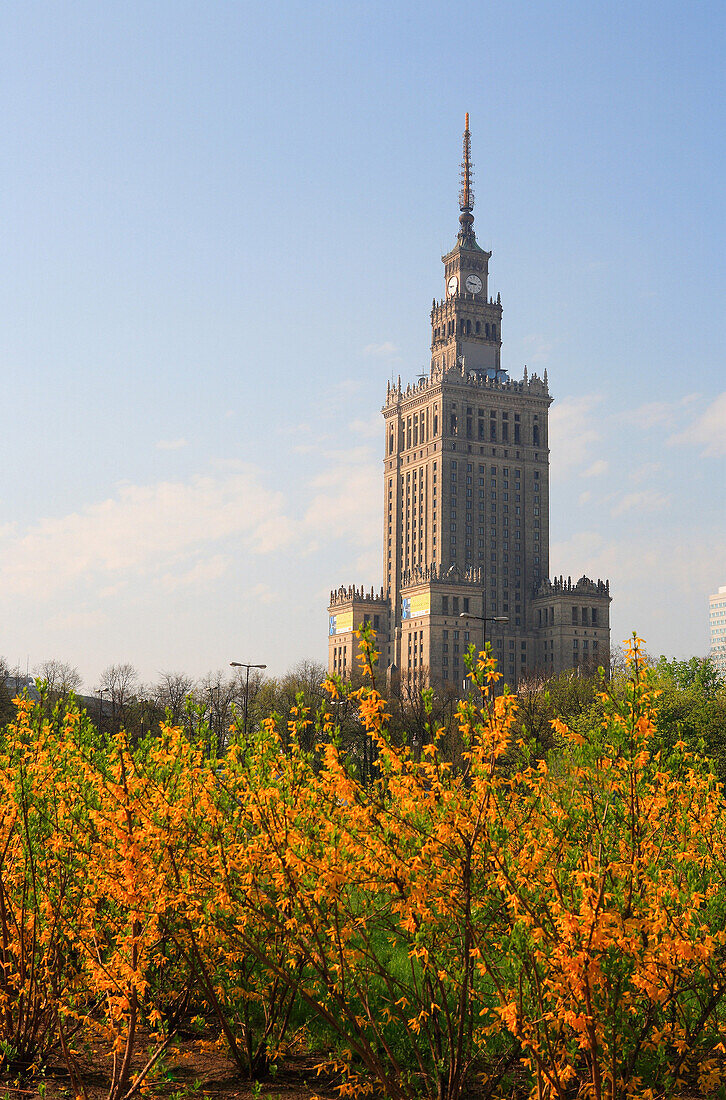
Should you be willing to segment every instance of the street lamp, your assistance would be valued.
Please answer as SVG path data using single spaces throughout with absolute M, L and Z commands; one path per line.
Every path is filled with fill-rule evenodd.
M 482 651 L 486 652 L 486 623 L 508 623 L 510 619 L 506 616 L 479 616 L 470 614 L 466 612 L 461 612 L 459 618 L 470 619 L 482 622 L 483 626 L 483 630 Z M 466 683 L 464 680 L 464 688 Z
M 480 616 L 472 615 L 466 612 L 461 612 L 459 618 L 473 619 L 476 621 L 481 621 L 483 625 L 483 642 L 482 649 L 485 650 L 486 642 L 486 625 L 488 622 L 499 623 L 508 623 L 509 619 L 508 616 Z
M 245 745 L 247 740 L 248 701 L 249 691 L 249 683 L 250 669 L 253 668 L 263 670 L 267 668 L 266 664 L 252 664 L 234 661 L 230 663 L 230 667 L 246 667 L 246 685 L 245 694 L 244 717 L 244 727 L 243 725 Z
M 108 688 L 99 687 L 97 691 L 99 698 L 99 715 L 98 726 L 99 734 L 101 731 L 102 720 L 103 712 L 103 694 L 110 693 Z

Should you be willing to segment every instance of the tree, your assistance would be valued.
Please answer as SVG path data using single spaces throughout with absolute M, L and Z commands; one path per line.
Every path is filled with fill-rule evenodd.
M 152 697 L 159 710 L 170 717 L 172 726 L 183 726 L 186 721 L 186 707 L 187 699 L 193 695 L 195 686 L 193 680 L 184 673 L 176 672 L 163 672 L 157 684 L 152 687 L 151 692 Z
M 82 683 L 82 678 L 77 668 L 69 663 L 56 659 L 50 659 L 41 663 L 35 670 L 36 679 L 42 681 L 45 686 L 43 693 L 47 709 L 49 713 L 59 701 L 67 700 L 70 694 L 77 692 Z
M 655 681 L 659 692 L 655 704 L 658 715 L 658 731 L 662 744 L 671 749 L 680 739 L 693 751 L 703 750 L 713 763 L 715 770 L 722 782 L 726 782 L 726 687 L 711 660 L 695 657 L 685 661 L 669 660 L 662 656 L 655 665 Z
M 12 720 L 14 713 L 14 708 L 12 704 L 11 692 L 8 684 L 9 670 L 7 664 L 3 658 L 0 658 L 0 728 L 4 727 L 8 722 Z
M 704 698 L 711 699 L 716 697 L 720 691 L 726 690 L 726 683 L 716 665 L 710 657 L 702 658 L 694 656 L 687 660 L 679 660 L 675 658 L 668 659 L 662 654 L 654 667 L 661 680 L 670 682 L 682 690 L 696 689 Z
M 234 707 L 238 697 L 236 678 L 226 676 L 221 670 L 208 673 L 198 686 L 195 695 L 198 706 L 198 716 L 203 719 L 208 728 L 209 750 L 215 755 L 223 755 L 229 740 L 229 732 L 234 720 Z
M 552 725 L 553 719 L 559 717 L 572 724 L 595 721 L 602 710 L 597 695 L 602 689 L 602 683 L 598 674 L 584 675 L 570 669 L 553 677 L 533 675 L 521 680 L 517 689 L 517 711 L 514 726 L 518 737 L 525 736 L 531 744 L 537 758 L 541 758 L 558 744 Z
M 108 694 L 111 705 L 112 726 L 114 730 L 124 721 L 128 707 L 135 695 L 135 689 L 138 683 L 138 674 L 134 666 L 129 663 L 109 665 L 100 676 L 99 694 Z
M 305 707 L 313 714 L 317 712 L 321 704 L 327 697 L 322 685 L 327 675 L 325 667 L 317 662 L 305 659 L 297 663 L 283 678 L 258 679 L 253 693 L 253 682 L 250 676 L 250 694 L 248 720 L 248 728 L 252 729 L 252 721 L 249 716 L 254 709 L 256 721 L 276 715 L 283 719 L 285 725 L 296 718 L 292 712 L 301 705 Z M 303 749 L 312 749 L 315 737 L 311 726 L 301 733 Z
M 398 743 L 408 742 L 417 758 L 431 739 L 434 728 L 444 730 L 442 737 L 442 747 L 451 760 L 458 760 L 462 749 L 455 715 L 460 692 L 454 685 L 429 687 L 429 670 L 425 667 L 412 670 L 406 670 L 391 676 L 389 685 L 379 684 L 379 690 L 387 692 L 391 714 L 390 731 Z

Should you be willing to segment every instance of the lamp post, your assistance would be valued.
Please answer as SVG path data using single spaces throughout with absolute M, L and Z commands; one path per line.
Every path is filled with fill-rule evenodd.
M 248 704 L 249 688 L 249 683 L 250 669 L 253 668 L 263 670 L 267 668 L 266 664 L 253 664 L 234 661 L 230 663 L 230 667 L 242 667 L 246 668 L 246 680 L 243 730 L 244 734 L 245 746 L 247 739 Z
M 506 616 L 479 616 L 470 614 L 466 612 L 461 612 L 459 617 L 465 619 L 471 619 L 482 622 L 483 626 L 483 630 L 482 651 L 486 652 L 486 623 L 508 623 L 510 619 Z M 464 680 L 464 687 L 467 685 Z
M 472 619 L 476 621 L 481 621 L 483 625 L 483 642 L 482 649 L 485 650 L 486 642 L 486 624 L 491 622 L 496 623 L 508 623 L 509 619 L 508 616 L 482 616 L 472 615 L 466 612 L 461 612 L 459 618 Z
M 103 712 L 103 695 L 107 693 L 108 689 L 101 687 L 98 689 L 99 703 L 99 715 L 98 726 L 99 734 L 101 731 L 102 720 Z

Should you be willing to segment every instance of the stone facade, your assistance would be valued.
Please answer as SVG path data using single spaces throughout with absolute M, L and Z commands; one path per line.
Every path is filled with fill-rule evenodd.
M 516 382 L 501 367 L 501 301 L 488 296 L 489 254 L 477 245 L 473 225 L 468 123 L 464 136 L 460 228 L 455 247 L 443 258 L 445 296 L 431 307 L 431 369 L 414 384 L 389 384 L 383 409 L 385 449 L 383 487 L 383 585 L 378 594 L 350 587 L 330 593 L 329 671 L 349 676 L 356 651 L 355 630 L 369 617 L 377 631 L 382 664 L 427 683 L 460 686 L 465 675 L 463 655 L 472 641 L 480 649 L 486 634 L 509 684 L 536 672 L 551 674 L 610 658 L 608 582 L 549 580 L 549 465 L 548 412 L 551 401 L 547 376 L 524 373 Z

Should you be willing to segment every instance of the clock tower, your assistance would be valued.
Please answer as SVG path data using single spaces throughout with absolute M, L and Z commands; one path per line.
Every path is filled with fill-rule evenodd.
M 434 301 L 431 314 L 432 336 L 432 369 L 446 369 L 462 363 L 466 371 L 481 377 L 496 378 L 501 368 L 501 300 L 488 297 L 488 265 L 491 255 L 476 242 L 473 211 L 474 200 L 469 121 L 467 112 L 464 132 L 461 177 L 459 231 L 454 248 L 442 258 L 444 268 L 445 296 L 440 302 Z

